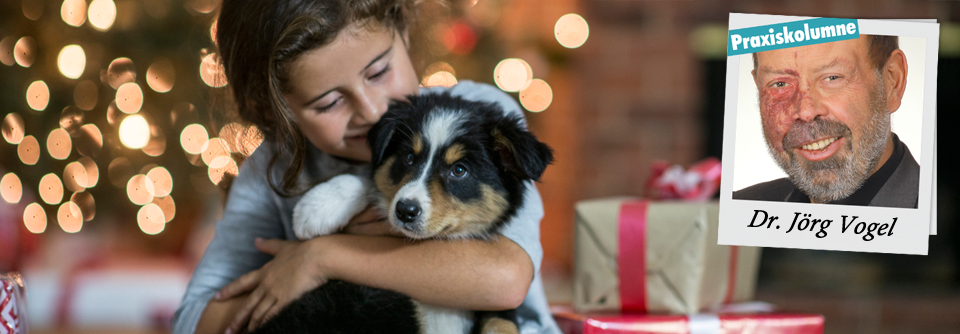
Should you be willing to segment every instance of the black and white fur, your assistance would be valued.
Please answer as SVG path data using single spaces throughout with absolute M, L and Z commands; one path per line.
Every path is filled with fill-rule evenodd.
M 407 102 L 395 102 L 368 134 L 373 157 L 369 179 L 352 175 L 340 175 L 320 184 L 305 194 L 294 210 L 294 230 L 300 240 L 335 233 L 353 217 L 372 203 L 385 212 L 391 228 L 412 239 L 489 239 L 496 236 L 499 230 L 522 206 L 527 180 L 537 181 L 553 158 L 551 149 L 527 131 L 520 116 L 506 114 L 496 104 L 468 101 L 445 93 L 409 97 Z M 504 333 L 517 332 L 515 312 L 476 312 L 440 308 L 422 304 L 396 292 L 355 285 L 340 281 L 331 281 L 294 302 L 257 331 L 267 333 Z

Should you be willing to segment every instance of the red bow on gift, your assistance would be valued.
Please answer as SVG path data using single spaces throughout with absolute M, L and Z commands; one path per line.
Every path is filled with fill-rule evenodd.
M 721 164 L 718 158 L 709 157 L 693 165 L 688 169 L 676 164 L 672 165 L 664 161 L 658 161 L 653 163 L 651 176 L 646 185 L 646 196 L 653 199 L 679 199 L 695 201 L 704 201 L 713 197 L 719 191 L 721 172 Z

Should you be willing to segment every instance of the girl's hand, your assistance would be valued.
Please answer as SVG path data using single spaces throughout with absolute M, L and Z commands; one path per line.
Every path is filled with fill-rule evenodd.
M 350 221 L 343 229 L 343 233 L 355 235 L 370 235 L 389 236 L 404 237 L 403 234 L 392 229 L 386 217 L 383 217 L 381 211 L 372 206 L 353 217 Z
M 244 275 L 222 289 L 217 295 L 217 299 L 222 300 L 253 290 L 240 310 L 236 315 L 228 328 L 226 333 L 239 333 L 245 324 L 248 331 L 253 331 L 278 313 L 284 307 L 307 292 L 325 283 L 328 279 L 321 271 L 316 259 L 310 257 L 315 255 L 308 242 L 256 238 L 255 245 L 259 251 L 276 256 L 261 268 Z

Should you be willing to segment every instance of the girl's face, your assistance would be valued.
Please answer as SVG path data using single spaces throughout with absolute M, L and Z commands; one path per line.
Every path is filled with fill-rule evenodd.
M 288 92 L 285 97 L 301 131 L 310 142 L 322 151 L 335 156 L 358 161 L 371 161 L 371 154 L 366 138 L 367 132 L 380 118 L 387 109 L 391 99 L 404 100 L 407 95 L 418 94 L 419 84 L 402 34 L 381 26 L 363 27 L 355 24 L 340 32 L 332 43 L 304 53 L 290 67 Z

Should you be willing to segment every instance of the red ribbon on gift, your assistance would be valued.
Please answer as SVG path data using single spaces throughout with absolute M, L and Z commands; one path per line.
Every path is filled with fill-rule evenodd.
M 646 192 L 648 197 L 656 199 L 680 199 L 694 201 L 702 201 L 710 199 L 719 190 L 721 173 L 721 163 L 719 159 L 711 157 L 698 162 L 687 169 L 679 165 L 672 165 L 663 161 L 653 162 L 651 175 L 646 185 Z

